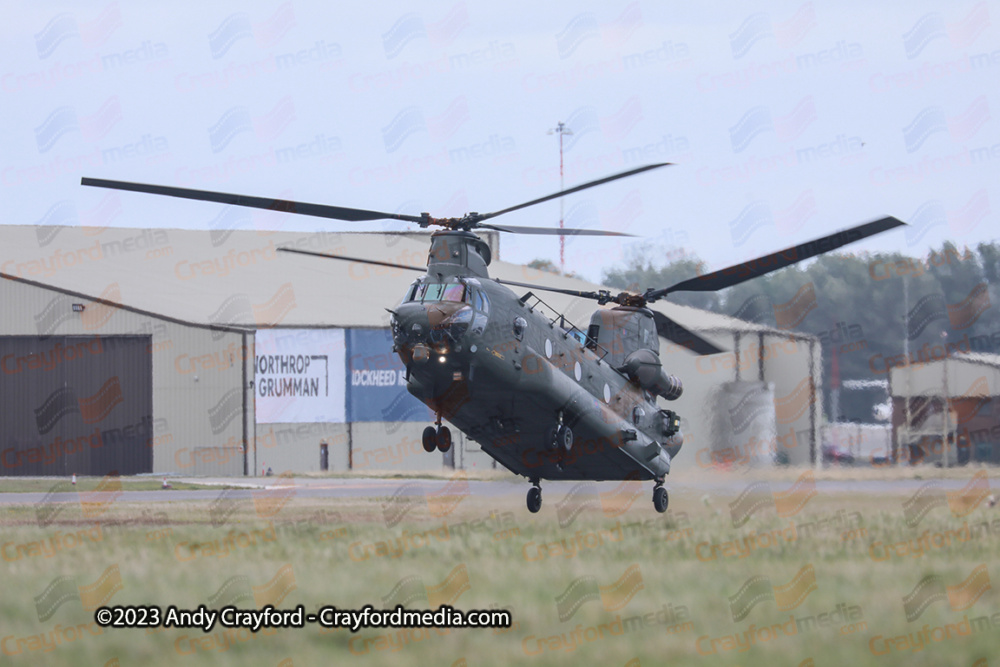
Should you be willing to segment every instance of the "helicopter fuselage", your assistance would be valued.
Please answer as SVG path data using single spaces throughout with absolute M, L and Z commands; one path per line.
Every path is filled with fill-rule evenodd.
M 484 246 L 472 233 L 451 231 L 434 234 L 427 274 L 414 283 L 392 317 L 395 348 L 407 369 L 407 389 L 436 413 L 454 425 L 509 470 L 533 479 L 609 480 L 661 479 L 669 472 L 671 458 L 679 448 L 679 438 L 663 428 L 664 416 L 651 394 L 609 363 L 610 354 L 577 329 L 564 327 L 559 316 L 551 318 L 532 302 L 531 293 L 521 296 L 484 275 L 489 253 L 480 267 Z M 563 425 L 573 434 L 570 446 L 556 443 L 552 434 Z

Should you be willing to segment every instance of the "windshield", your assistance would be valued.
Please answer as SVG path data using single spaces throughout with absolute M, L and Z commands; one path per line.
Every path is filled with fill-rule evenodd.
M 466 300 L 466 289 L 465 285 L 458 283 L 443 284 L 439 283 L 426 283 L 417 285 L 412 290 L 406 301 L 438 302 L 438 301 L 461 302 Z

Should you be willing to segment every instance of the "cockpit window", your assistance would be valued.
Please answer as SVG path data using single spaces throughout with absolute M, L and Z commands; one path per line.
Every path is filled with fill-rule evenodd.
M 411 290 L 407 297 L 406 301 L 438 302 L 439 301 L 462 302 L 466 299 L 466 287 L 462 284 L 423 283 L 414 286 Z
M 441 301 L 441 296 L 446 286 L 442 284 L 428 284 L 422 296 L 422 301 L 427 302 Z
M 475 303 L 476 309 L 485 314 L 489 314 L 489 300 L 486 294 L 480 290 L 475 291 Z
M 465 294 L 465 286 L 460 284 L 445 285 L 441 299 L 443 301 L 460 302 L 464 300 Z

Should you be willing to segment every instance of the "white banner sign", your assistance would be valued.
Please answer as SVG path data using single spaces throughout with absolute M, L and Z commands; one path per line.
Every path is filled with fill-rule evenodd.
M 288 423 L 345 422 L 345 338 L 343 329 L 269 329 L 257 331 L 255 339 L 255 371 L 256 423 Z

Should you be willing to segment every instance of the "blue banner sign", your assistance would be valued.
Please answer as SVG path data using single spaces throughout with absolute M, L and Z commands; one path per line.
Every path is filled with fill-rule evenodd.
M 431 411 L 406 390 L 405 368 L 399 358 L 392 350 L 392 340 L 390 329 L 348 329 L 347 334 L 347 422 L 432 422 L 434 417 Z

